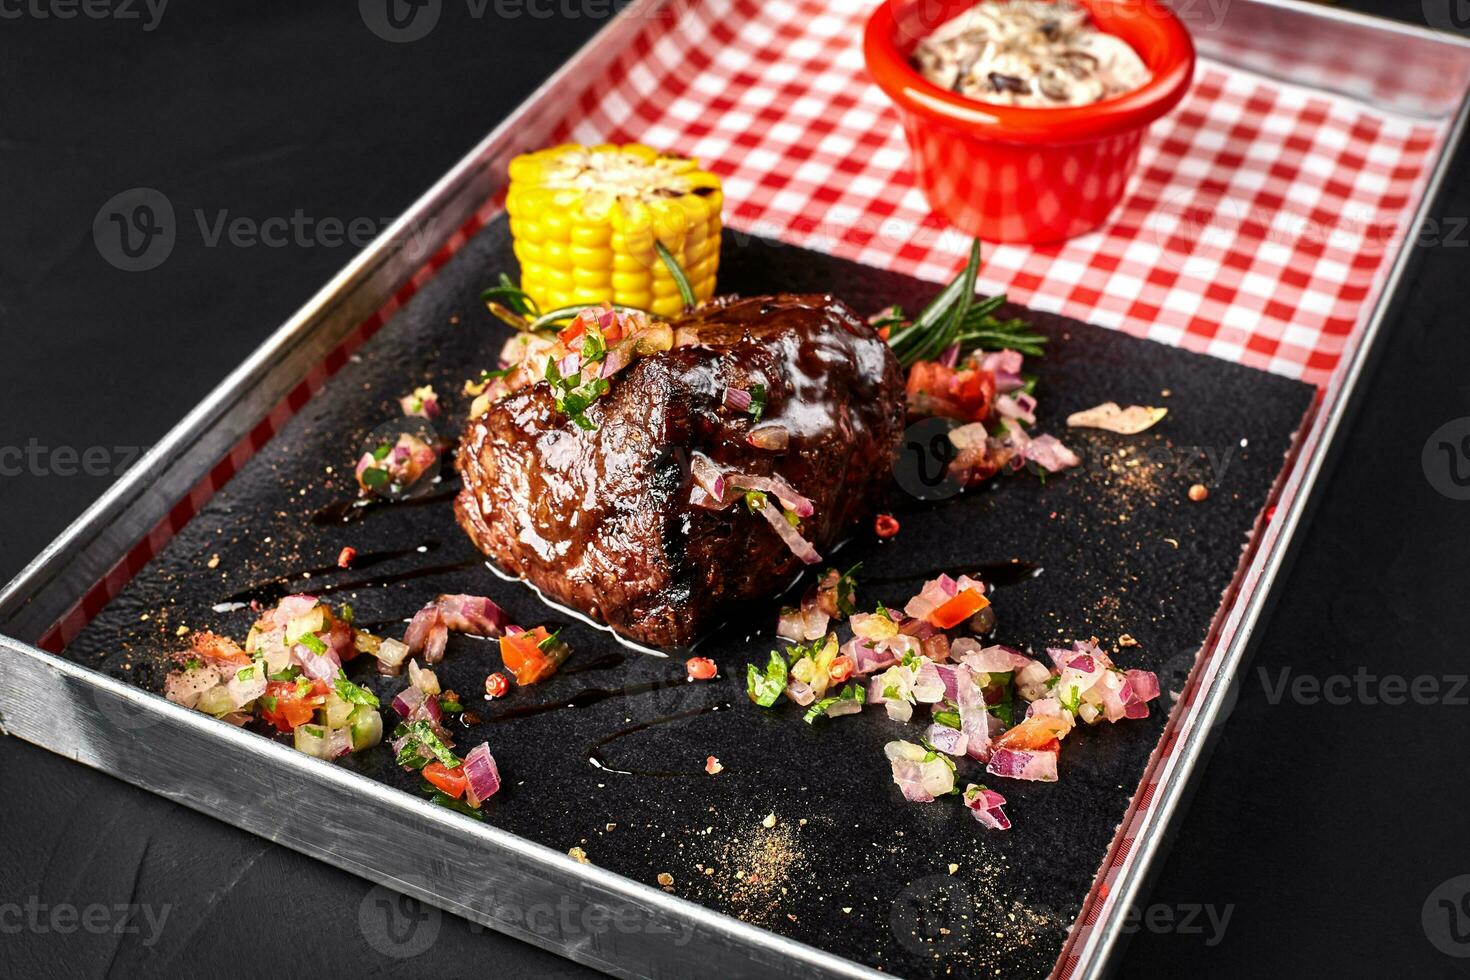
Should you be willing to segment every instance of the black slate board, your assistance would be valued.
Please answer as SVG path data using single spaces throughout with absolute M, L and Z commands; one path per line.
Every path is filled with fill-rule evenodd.
M 351 465 L 369 431 L 398 417 L 396 398 L 418 384 L 435 383 L 451 419 L 463 418 L 462 382 L 493 362 L 505 334 L 475 299 L 501 270 L 516 275 L 504 224 L 497 221 L 476 236 L 202 511 L 65 651 L 75 661 L 157 690 L 180 626 L 243 636 L 253 617 L 248 609 L 216 614 L 210 608 L 246 586 L 307 568 L 331 567 L 344 544 L 363 552 L 408 551 L 371 567 L 313 575 L 312 588 L 436 566 L 436 574 L 333 592 L 334 601 L 351 601 L 360 623 L 399 621 L 443 591 L 489 594 L 524 625 L 565 623 L 575 655 L 563 675 L 489 706 L 478 698 L 486 673 L 499 664 L 493 644 L 455 636 L 438 674 L 485 718 L 460 743 L 489 740 L 507 784 L 484 811 L 495 825 L 558 849 L 582 846 L 593 863 L 650 884 L 667 871 L 683 897 L 853 960 L 903 975 L 1044 975 L 1051 969 L 1162 730 L 1165 715 L 1201 644 L 1313 397 L 1303 384 L 1043 313 L 1030 316 L 1053 343 L 1040 365 L 1040 430 L 1056 433 L 1084 457 L 1085 466 L 1043 482 L 1026 475 L 994 481 L 989 488 L 930 503 L 894 492 L 903 532 L 883 545 L 864 529 L 832 560 L 843 567 L 861 560 L 859 602 L 901 604 L 936 567 L 958 572 L 1015 558 L 1043 567 L 1040 576 L 997 589 L 998 640 L 1033 649 L 1095 635 L 1111 647 L 1126 632 L 1141 645 L 1115 651 L 1119 664 L 1157 670 L 1166 691 L 1150 719 L 1076 731 L 1064 745 L 1060 782 L 1048 785 L 989 779 L 1010 801 L 1012 832 L 987 832 L 954 802 L 906 804 L 891 782 L 881 745 L 923 730 L 890 722 L 880 709 L 809 728 L 794 705 L 761 711 L 743 697 L 743 668 L 774 646 L 775 601 L 700 644 L 723 668 L 717 682 L 644 691 L 639 685 L 683 676 L 682 659 L 648 658 L 542 604 L 528 588 L 492 576 L 455 525 L 448 503 L 383 508 L 352 525 L 315 526 L 309 516 L 352 492 Z M 936 287 L 816 253 L 727 233 L 720 282 L 724 292 L 830 291 L 865 313 L 894 302 L 916 309 Z M 1139 437 L 1063 429 L 1065 415 L 1105 400 L 1169 406 L 1169 418 Z M 610 733 L 677 713 L 690 716 L 621 738 L 605 749 L 612 768 L 688 771 L 688 777 L 621 775 L 592 767 L 587 747 Z M 493 719 L 522 705 L 558 702 L 588 687 L 642 692 L 502 723 Z M 395 768 L 385 747 L 341 763 L 410 793 L 420 780 Z M 1185 492 L 1195 481 L 1212 484 L 1208 501 L 1192 504 Z M 718 756 L 727 770 L 714 778 L 702 773 L 706 755 Z M 986 781 L 976 765 L 961 763 L 960 781 Z M 373 679 L 378 694 L 391 696 L 403 680 Z M 933 433 L 918 429 L 909 458 Z M 917 469 L 899 466 L 911 489 Z

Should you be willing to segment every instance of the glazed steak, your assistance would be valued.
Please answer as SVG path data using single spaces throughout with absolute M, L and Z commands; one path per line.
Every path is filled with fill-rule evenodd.
M 539 382 L 497 402 L 469 423 L 457 459 L 464 486 L 455 504 L 458 520 L 481 550 L 507 572 L 529 580 L 549 597 L 597 618 L 633 640 L 660 646 L 685 646 L 721 621 L 735 603 L 778 593 L 803 565 L 768 521 L 738 501 L 721 511 L 699 506 L 690 463 L 701 452 L 727 473 L 782 477 L 813 502 L 814 513 L 800 522 L 800 533 L 824 554 L 865 517 L 886 481 L 903 426 L 903 382 L 899 367 L 887 345 L 867 323 L 830 295 L 786 295 L 717 299 L 675 324 L 675 349 L 639 359 L 611 381 L 611 389 L 585 413 L 596 429 L 584 432 L 557 410 L 549 384 Z M 767 401 L 758 424 L 750 411 L 734 411 L 723 402 L 726 387 L 754 391 L 763 384 Z M 790 441 L 784 450 L 759 449 L 747 439 L 755 426 L 784 426 Z

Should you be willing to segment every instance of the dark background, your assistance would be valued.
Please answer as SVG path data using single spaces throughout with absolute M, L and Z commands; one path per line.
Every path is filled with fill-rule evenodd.
M 36 446 L 22 476 L 0 476 L 0 579 L 13 574 L 112 482 L 112 475 L 72 475 L 63 448 L 104 447 L 110 470 L 155 441 L 355 253 L 355 246 L 206 246 L 192 218 L 195 209 L 232 216 L 391 219 L 511 110 L 604 21 L 588 16 L 469 17 L 465 5 L 447 1 L 439 28 L 419 42 L 391 45 L 368 32 L 352 3 L 174 2 L 151 31 L 146 7 L 138 20 L 9 16 L 18 5 L 0 5 L 0 364 L 0 448 Z M 1336 704 L 1275 693 L 1282 670 L 1319 679 L 1357 673 L 1439 678 L 1441 694 L 1467 669 L 1470 505 L 1436 493 L 1420 460 L 1426 439 L 1443 424 L 1470 414 L 1470 336 L 1465 322 L 1470 169 L 1460 153 L 1438 204 L 1438 244 L 1420 247 L 1403 306 L 1390 321 L 1332 468 L 1230 718 L 1119 963 L 1124 974 L 1463 973 L 1465 962 L 1440 952 L 1427 935 L 1422 913 L 1432 891 L 1470 868 L 1464 750 L 1470 731 L 1466 692 L 1431 703 L 1384 704 L 1371 684 Z M 438 937 L 428 952 L 406 959 L 383 953 L 359 924 L 359 910 L 377 897 L 369 884 L 13 739 L 0 739 L 0 973 L 17 976 L 254 975 L 266 969 L 288 976 L 587 975 L 580 966 L 433 912 Z M 92 220 L 105 200 L 138 185 L 162 190 L 180 214 L 178 243 L 165 263 L 146 273 L 119 272 L 93 246 Z M 8 905 L 145 905 L 168 912 L 161 934 L 107 935 L 21 927 Z M 1363 9 L 1422 24 L 1435 1 L 1357 4 Z M 1230 916 L 1222 935 L 1189 909 L 1201 905 Z

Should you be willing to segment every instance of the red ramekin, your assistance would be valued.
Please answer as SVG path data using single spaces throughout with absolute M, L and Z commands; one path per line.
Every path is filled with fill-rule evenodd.
M 913 156 L 918 182 L 933 207 L 966 233 L 994 241 L 1042 243 L 1077 236 L 1100 225 L 1121 199 L 1146 127 L 1177 104 L 1192 81 L 1195 59 L 1193 44 L 1181 21 L 1158 0 L 1080 0 L 1100 30 L 1128 41 L 1151 71 L 1152 79 L 1138 90 L 1083 107 L 1031 108 L 994 105 L 971 100 L 926 81 L 908 60 L 917 43 L 947 21 L 973 7 L 976 0 L 886 0 L 866 22 L 864 56 L 872 77 L 897 106 Z

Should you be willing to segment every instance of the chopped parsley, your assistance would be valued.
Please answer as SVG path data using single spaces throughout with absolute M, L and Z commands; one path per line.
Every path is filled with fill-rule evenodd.
M 398 765 L 409 768 L 420 769 L 429 762 L 436 759 L 448 768 L 455 768 L 463 764 L 437 735 L 428 721 L 420 720 L 408 725 L 400 724 L 393 732 L 394 739 L 406 739 L 395 760 Z
M 751 398 L 747 411 L 754 421 L 759 421 L 764 413 L 767 405 L 768 396 L 766 386 L 761 383 L 755 383 L 750 386 L 749 391 Z
M 754 664 L 747 665 L 747 693 L 752 701 L 762 707 L 772 707 L 786 688 L 788 680 L 788 667 L 786 658 L 776 651 L 771 651 L 768 663 L 763 671 Z
M 345 672 L 339 669 L 334 685 L 337 695 L 345 701 L 378 709 L 380 702 L 376 695 L 352 682 L 346 677 Z
M 544 639 L 538 642 L 537 647 L 543 652 L 549 652 L 559 644 L 559 637 L 564 628 L 559 628 L 551 633 Z
M 481 821 L 485 819 L 482 813 L 463 800 L 453 798 L 439 790 L 426 784 L 426 789 L 432 791 L 429 801 L 434 804 L 441 806 Z
M 824 698 L 811 705 L 803 717 L 803 721 L 810 725 L 819 717 L 826 717 L 833 706 L 844 700 L 853 701 L 861 705 L 864 699 L 861 688 L 855 684 L 849 684 L 837 695 Z
M 941 710 L 933 712 L 932 716 L 935 723 L 957 730 L 961 730 L 961 723 L 958 711 Z
M 551 386 L 554 393 L 556 408 L 584 431 L 593 431 L 598 427 L 586 417 L 586 411 L 597 399 L 608 392 L 610 383 L 604 378 L 594 378 L 583 383 L 581 370 L 568 377 L 562 377 L 555 359 L 548 358 L 544 378 Z
M 310 633 L 305 633 L 296 641 L 318 656 L 327 654 L 328 649 L 327 644 L 314 634 Z
M 859 562 L 840 575 L 836 584 L 836 603 L 839 613 L 844 616 L 851 616 L 856 612 L 855 597 L 856 582 L 854 576 L 863 563 Z

